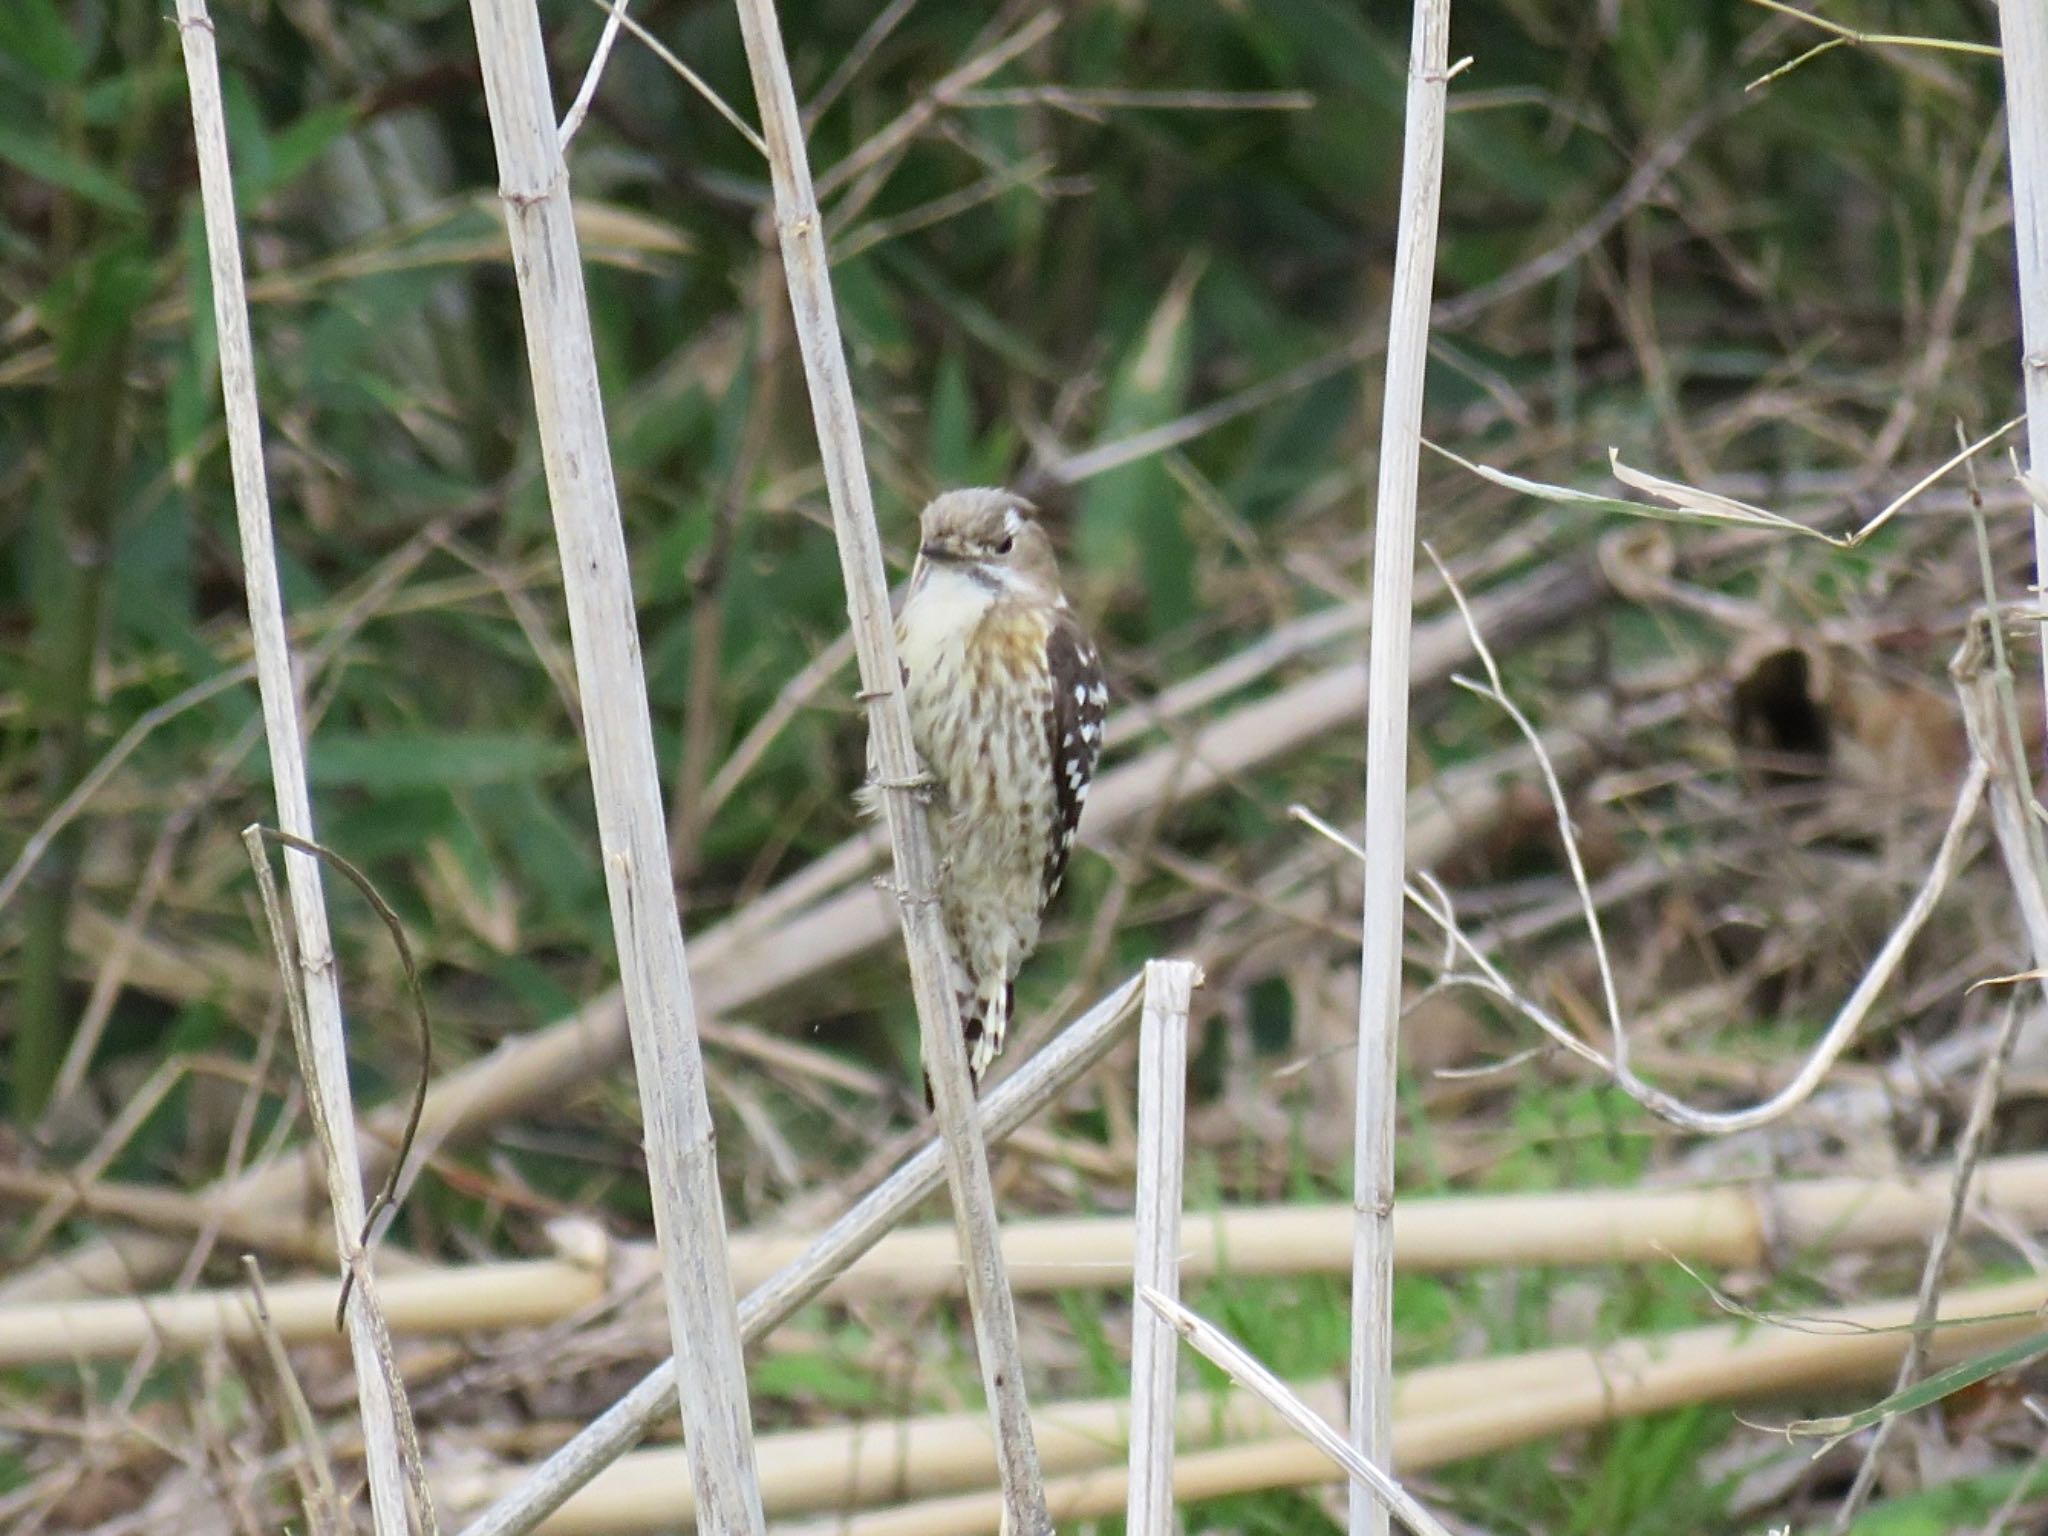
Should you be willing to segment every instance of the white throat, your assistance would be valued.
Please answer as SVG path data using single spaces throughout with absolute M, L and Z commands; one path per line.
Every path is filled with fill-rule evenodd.
M 1000 593 L 958 566 L 930 562 L 908 598 L 897 623 L 902 662 L 913 676 L 927 675 L 950 654 L 956 656 Z

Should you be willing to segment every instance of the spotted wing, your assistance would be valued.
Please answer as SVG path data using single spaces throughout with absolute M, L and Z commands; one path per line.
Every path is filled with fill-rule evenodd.
M 1044 876 L 1044 900 L 1049 902 L 1062 882 L 1101 747 L 1108 695 L 1096 649 L 1070 613 L 1062 609 L 1051 627 L 1047 643 L 1047 664 L 1051 693 L 1047 719 L 1053 769 L 1055 823 L 1048 843 Z

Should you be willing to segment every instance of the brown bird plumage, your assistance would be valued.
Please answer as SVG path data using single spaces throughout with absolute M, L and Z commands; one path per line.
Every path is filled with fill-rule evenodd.
M 1042 913 L 1061 883 L 1100 747 L 1107 696 L 1096 652 L 1062 594 L 1053 550 L 1028 501 L 1000 489 L 968 489 L 940 495 L 922 513 L 919 558 L 896 626 L 915 745 L 932 778 L 932 828 L 941 866 L 940 905 L 972 1073 L 977 1084 L 1003 1044 L 1019 969 L 1038 943 Z

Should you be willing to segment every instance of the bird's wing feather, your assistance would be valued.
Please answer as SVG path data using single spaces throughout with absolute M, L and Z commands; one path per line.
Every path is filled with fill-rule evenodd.
M 1047 641 L 1047 662 L 1051 693 L 1047 719 L 1054 782 L 1056 823 L 1048 842 L 1044 882 L 1046 900 L 1056 892 L 1065 871 L 1100 748 L 1108 697 L 1096 649 L 1070 612 L 1063 609 L 1051 627 Z

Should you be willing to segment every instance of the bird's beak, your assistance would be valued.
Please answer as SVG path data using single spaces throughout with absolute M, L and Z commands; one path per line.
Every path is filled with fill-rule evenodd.
M 962 558 L 955 547 L 947 544 L 931 543 L 920 546 L 919 559 L 929 562 L 942 563 L 956 563 Z

